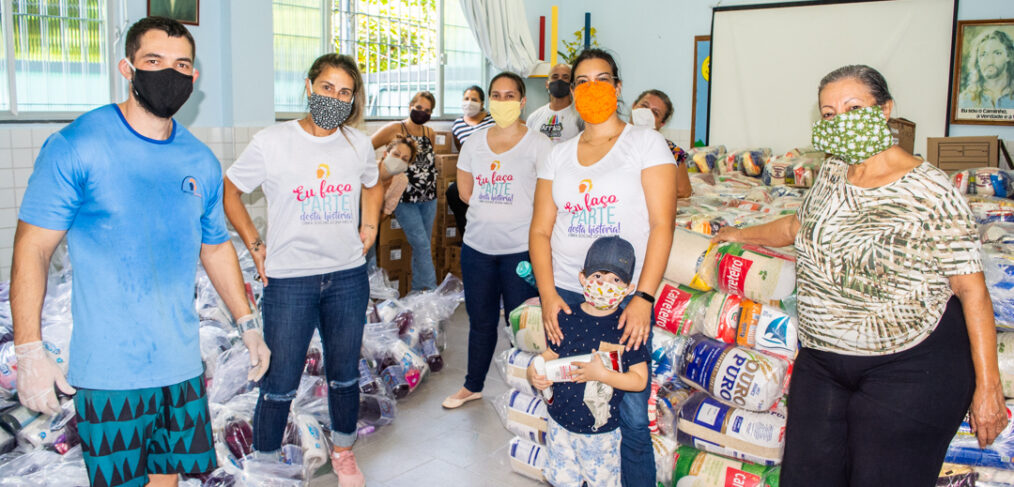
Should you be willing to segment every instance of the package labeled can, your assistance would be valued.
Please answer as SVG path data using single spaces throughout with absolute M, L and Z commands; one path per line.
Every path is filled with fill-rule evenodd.
M 735 343 L 740 318 L 742 297 L 719 291 L 715 291 L 707 296 L 706 305 L 699 311 L 700 315 L 695 320 L 700 323 L 700 331 L 707 336 L 728 343 Z
M 542 318 L 541 307 L 536 300 L 535 304 L 531 304 L 531 300 L 527 301 L 510 312 L 508 320 L 510 324 L 511 334 L 514 338 L 514 345 L 521 350 L 532 353 L 541 353 L 546 350 L 546 338 Z
M 692 303 L 696 303 L 707 299 L 703 292 L 668 281 L 663 280 L 655 294 L 656 300 L 654 309 L 655 317 L 655 325 L 674 334 L 690 335 L 692 331 L 693 323 L 692 311 L 700 306 L 691 306 Z
M 510 463 L 512 470 L 527 477 L 540 481 L 545 481 L 543 471 L 548 453 L 544 447 L 538 444 L 520 437 L 515 437 L 510 440 L 508 447 L 508 452 L 510 456 Z
M 742 347 L 724 343 L 699 334 L 693 336 L 685 354 L 680 376 L 689 385 L 709 393 L 721 402 L 735 407 L 756 411 L 765 411 L 770 409 L 783 394 L 784 383 L 789 366 L 787 361 L 778 357 Z
M 798 325 L 795 318 L 790 316 L 780 309 L 769 305 L 765 305 L 749 300 L 744 300 L 741 305 L 741 313 L 736 342 L 740 345 L 769 352 L 793 360 L 798 349 Z
M 783 451 L 786 419 L 783 414 L 776 412 L 758 412 L 735 408 L 719 402 L 701 391 L 689 398 L 681 407 L 677 422 L 677 440 L 682 444 L 691 445 L 701 450 L 758 464 L 771 465 L 780 464 Z
M 771 484 L 771 474 L 777 467 L 762 466 L 731 459 L 698 450 L 688 446 L 680 446 L 676 451 L 673 477 L 674 487 L 777 487 L 777 476 L 772 477 L 776 480 Z
M 678 284 L 682 284 L 701 291 L 708 291 L 712 288 L 698 275 L 709 250 L 713 247 L 709 236 L 682 228 L 676 228 L 674 235 L 674 244 L 671 249 L 663 277 L 667 280 Z
M 778 301 L 791 295 L 795 288 L 795 264 L 793 258 L 762 247 L 736 243 L 725 243 L 713 247 L 708 253 L 701 267 L 701 276 L 706 284 L 729 294 L 735 294 L 755 301 L 764 302 Z

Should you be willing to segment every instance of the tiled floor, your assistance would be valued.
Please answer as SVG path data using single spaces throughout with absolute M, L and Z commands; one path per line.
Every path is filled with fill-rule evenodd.
M 494 399 L 508 390 L 497 371 L 491 367 L 482 400 L 471 402 L 456 410 L 445 410 L 440 405 L 444 398 L 462 386 L 467 358 L 467 316 L 462 305 L 457 309 L 448 328 L 448 343 L 444 353 L 445 367 L 440 373 L 430 374 L 411 395 L 400 401 L 395 422 L 358 441 L 354 450 L 369 487 L 484 487 L 503 486 L 516 487 L 545 485 L 515 473 L 510 468 L 506 448 L 512 435 L 502 425 L 494 408 Z M 316 487 L 337 486 L 337 477 L 329 473 L 313 480 L 310 485 Z M 498 352 L 508 347 L 502 338 Z

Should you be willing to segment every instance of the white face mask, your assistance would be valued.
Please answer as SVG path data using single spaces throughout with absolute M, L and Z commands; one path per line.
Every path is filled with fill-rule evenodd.
M 470 100 L 462 101 L 462 110 L 465 116 L 472 117 L 478 114 L 482 110 L 482 105 L 478 102 Z
M 384 166 L 388 173 L 388 174 L 393 175 L 399 174 L 406 171 L 408 166 L 407 163 L 400 158 L 389 153 L 383 161 Z
M 647 108 L 636 108 L 631 111 L 631 121 L 633 125 L 647 127 L 653 129 L 655 128 L 655 118 L 653 112 Z

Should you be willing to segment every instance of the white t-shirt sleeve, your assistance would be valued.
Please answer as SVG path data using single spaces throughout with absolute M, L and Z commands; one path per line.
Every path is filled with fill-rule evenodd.
M 643 140 L 634 146 L 642 149 L 639 159 L 640 159 L 642 169 L 664 164 L 676 165 L 676 161 L 666 142 L 664 137 L 659 132 L 643 128 L 642 132 L 644 135 Z
M 226 174 L 230 181 L 239 189 L 245 193 L 250 193 L 264 182 L 266 178 L 266 162 L 262 145 L 264 137 L 263 132 L 256 135 L 236 160 L 228 169 Z
M 473 133 L 462 145 L 457 159 L 456 168 L 463 171 L 471 173 L 472 171 L 472 161 L 474 157 L 474 150 L 473 148 L 477 142 L 469 142 L 476 140 L 476 137 L 485 137 L 485 134 L 477 133 Z
M 559 166 L 560 160 L 563 156 L 562 147 L 569 144 L 558 144 L 552 146 L 550 150 L 546 151 L 547 155 L 538 159 L 536 168 L 537 178 L 551 181 L 555 179 L 556 168 Z M 549 140 L 547 136 L 545 140 Z
M 374 187 L 379 180 L 379 167 L 375 157 L 375 153 L 370 139 L 363 134 L 357 133 L 358 142 L 355 150 L 357 155 L 362 158 L 364 165 L 364 170 L 361 176 L 361 182 L 365 187 L 370 188 Z

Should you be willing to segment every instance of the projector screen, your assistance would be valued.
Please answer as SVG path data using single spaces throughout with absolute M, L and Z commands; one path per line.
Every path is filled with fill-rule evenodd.
M 918 154 L 926 154 L 926 138 L 945 136 L 955 0 L 892 0 L 842 4 L 761 6 L 716 8 L 713 13 L 709 128 L 708 144 L 723 144 L 730 150 L 752 147 L 770 147 L 778 152 L 809 145 L 812 124 L 819 119 L 817 88 L 821 78 L 834 69 L 849 64 L 867 64 L 882 73 L 896 102 L 892 117 L 906 118 L 916 123 L 914 151 Z

